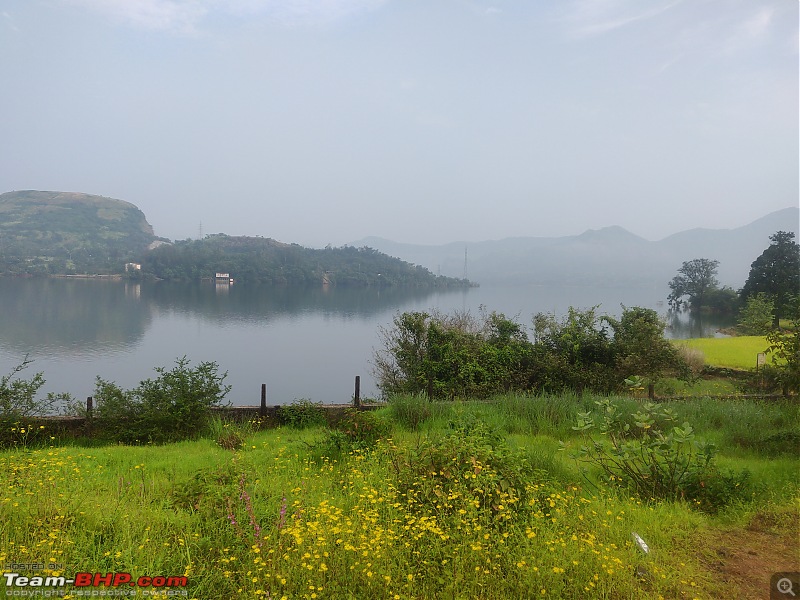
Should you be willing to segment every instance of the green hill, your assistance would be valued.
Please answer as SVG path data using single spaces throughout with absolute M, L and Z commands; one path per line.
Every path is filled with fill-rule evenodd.
M 326 282 L 331 285 L 354 286 L 405 286 L 444 287 L 469 285 L 466 281 L 436 276 L 426 269 L 386 255 L 370 248 L 341 247 L 318 250 L 259 237 L 230 236 L 223 234 L 211 235 L 202 240 L 190 240 L 159 244 L 144 214 L 133 204 L 115 199 L 79 193 L 32 191 L 19 191 L 0 194 L 0 275 L 122 274 L 126 262 L 141 263 L 142 269 L 133 276 L 190 281 L 213 277 L 218 272 L 226 272 L 240 282 L 306 284 Z
M 168 280 L 195 280 L 214 277 L 217 272 L 229 273 L 235 280 L 250 283 L 296 284 L 319 284 L 325 282 L 331 285 L 346 286 L 404 286 L 437 287 L 468 286 L 468 281 L 434 275 L 425 268 L 386 255 L 371 248 L 346 246 L 337 248 L 313 249 L 259 237 L 232 236 L 218 234 L 206 236 L 203 240 L 188 240 L 162 245 L 148 253 L 142 260 L 142 274 Z
M 156 239 L 152 228 L 141 211 L 131 203 L 104 197 L 80 193 L 37 191 L 16 191 L 0 194 L 0 274 L 118 273 L 123 271 L 125 263 L 139 258 Z

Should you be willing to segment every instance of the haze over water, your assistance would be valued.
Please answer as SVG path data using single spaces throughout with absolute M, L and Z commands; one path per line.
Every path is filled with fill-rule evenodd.
M 369 367 L 374 348 L 380 346 L 379 328 L 390 326 L 395 313 L 405 311 L 469 311 L 477 316 L 481 308 L 502 312 L 529 328 L 533 314 L 544 311 L 564 315 L 570 306 L 585 309 L 599 304 L 598 313 L 619 314 L 621 305 L 650 307 L 666 318 L 666 289 L 534 286 L 484 287 L 450 291 L 387 289 L 305 288 L 210 284 L 132 283 L 86 280 L 0 278 L 0 373 L 6 374 L 27 355 L 34 361 L 23 377 L 42 371 L 47 382 L 42 391 L 68 392 L 80 400 L 93 394 L 96 375 L 128 389 L 155 375 L 154 366 L 170 367 L 184 354 L 194 365 L 202 361 L 215 361 L 228 375 L 226 383 L 234 386 L 227 399 L 235 405 L 257 405 L 262 382 L 268 385 L 268 404 L 284 404 L 302 398 L 328 403 L 348 402 L 352 397 L 355 375 L 361 376 L 363 396 L 376 397 L 378 392 Z M 685 319 L 673 322 L 672 337 L 713 335 L 717 324 L 692 322 Z

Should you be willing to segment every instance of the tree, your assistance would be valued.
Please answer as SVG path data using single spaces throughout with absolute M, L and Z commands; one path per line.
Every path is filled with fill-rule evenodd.
M 800 245 L 794 241 L 795 233 L 779 231 L 770 236 L 771 244 L 752 264 L 748 278 L 739 294 L 743 301 L 763 291 L 774 303 L 773 323 L 776 328 L 781 318 L 791 314 L 794 299 L 800 296 Z
M 716 277 L 719 261 L 702 258 L 684 262 L 678 271 L 678 275 L 673 278 L 669 284 L 671 291 L 668 297 L 669 304 L 673 309 L 678 310 L 685 304 L 684 297 L 688 297 L 688 302 L 690 309 L 697 310 L 705 306 L 709 292 L 717 289 L 719 283 Z
M 737 328 L 740 333 L 746 335 L 766 335 L 772 328 L 774 309 L 774 303 L 764 292 L 760 292 L 747 299 L 746 304 L 740 313 L 737 323 Z

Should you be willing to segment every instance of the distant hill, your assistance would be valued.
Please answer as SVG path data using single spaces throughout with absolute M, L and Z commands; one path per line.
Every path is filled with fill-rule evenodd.
M 237 281 L 251 283 L 333 285 L 341 286 L 414 287 L 462 287 L 469 284 L 465 281 L 434 275 L 427 269 L 387 255 L 371 248 L 357 248 L 350 246 L 338 248 L 312 249 L 267 238 L 214 234 L 199 240 L 187 240 L 161 246 L 148 252 L 142 260 L 142 275 L 161 279 L 194 281 L 214 277 L 217 272 L 227 273 Z
M 404 244 L 374 237 L 363 238 L 351 244 L 355 246 L 368 246 L 417 264 L 424 265 L 437 274 L 460 277 L 464 275 L 466 250 L 466 268 L 469 279 L 478 283 L 509 284 L 577 284 L 644 287 L 663 286 L 675 275 L 682 262 L 697 258 L 719 260 L 719 283 L 738 289 L 743 285 L 749 273 L 750 265 L 770 244 L 769 236 L 780 230 L 793 232 L 799 237 L 800 208 L 794 207 L 774 212 L 745 226 L 733 229 L 691 229 L 654 242 L 643 239 L 618 226 L 588 231 L 576 236 L 554 237 L 521 237 L 479 242 L 458 242 L 435 246 Z
M 17 191 L 0 194 L 0 274 L 120 273 L 125 263 L 142 255 L 151 244 L 157 240 L 143 213 L 133 204 L 119 200 L 80 193 L 37 191 Z
M 446 277 L 437 277 L 424 267 L 411 264 L 373 249 L 352 247 L 313 249 L 259 237 L 230 236 L 223 234 L 210 235 L 201 240 L 188 240 L 172 243 L 156 237 L 144 214 L 133 204 L 119 200 L 81 193 L 37 191 L 18 191 L 0 194 L 0 275 L 121 274 L 127 261 L 141 263 L 142 269 L 131 274 L 138 277 L 150 276 L 170 280 L 195 280 L 214 277 L 217 272 L 226 272 L 239 282 L 256 282 L 302 284 L 306 283 L 351 286 L 404 286 L 439 287 L 466 286 L 468 282 Z

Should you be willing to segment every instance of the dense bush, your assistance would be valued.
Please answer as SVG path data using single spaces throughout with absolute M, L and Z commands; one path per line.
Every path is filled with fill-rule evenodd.
M 653 310 L 635 307 L 625 308 L 619 320 L 598 316 L 594 308 L 583 311 L 571 308 L 567 316 L 560 320 L 551 314 L 538 313 L 533 319 L 533 342 L 520 324 L 497 313 L 483 313 L 477 319 L 468 314 L 443 315 L 438 313 L 410 312 L 395 315 L 392 327 L 381 331 L 382 348 L 375 352 L 373 363 L 376 380 L 384 396 L 426 394 L 428 399 L 481 398 L 512 392 L 561 393 L 566 391 L 610 393 L 623 389 L 625 379 L 635 375 L 647 378 L 651 383 L 669 373 L 688 378 L 691 373 L 679 353 L 663 336 L 664 324 Z
M 97 377 L 94 398 L 98 404 L 92 416 L 92 424 L 100 437 L 129 444 L 150 443 L 161 443 L 194 437 L 204 430 L 211 416 L 210 409 L 219 405 L 231 388 L 222 384 L 228 373 L 219 374 L 216 362 L 203 362 L 194 368 L 189 368 L 189 361 L 184 357 L 176 361 L 176 366 L 170 370 L 160 366 L 155 369 L 158 374 L 156 378 L 143 380 L 136 389 L 124 390 L 115 384 Z

